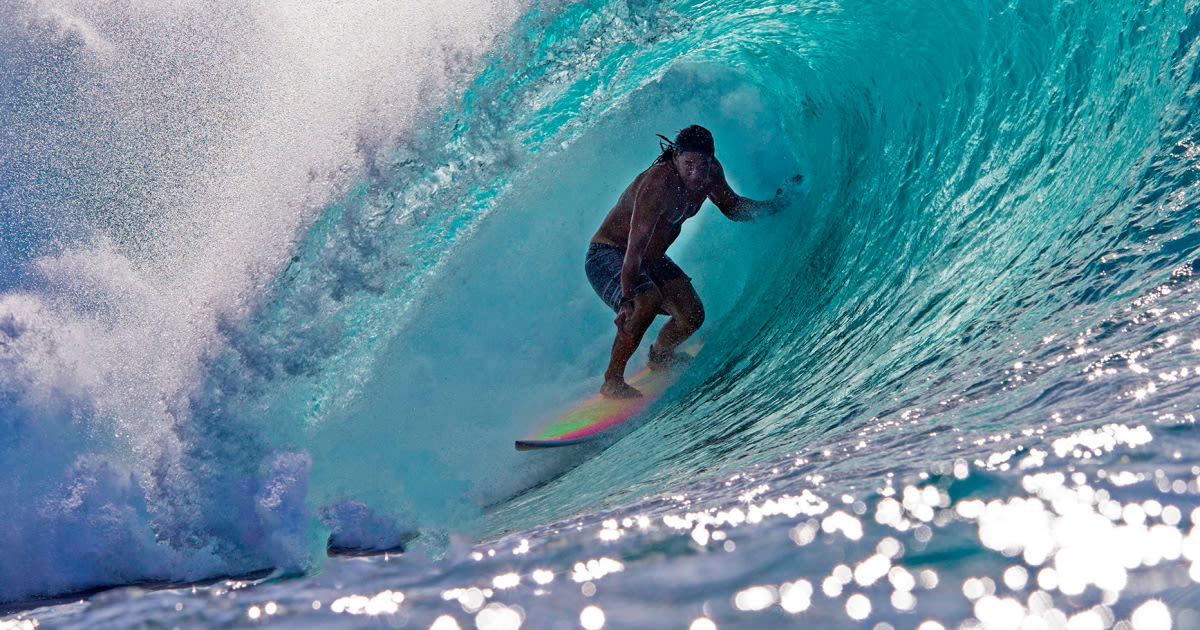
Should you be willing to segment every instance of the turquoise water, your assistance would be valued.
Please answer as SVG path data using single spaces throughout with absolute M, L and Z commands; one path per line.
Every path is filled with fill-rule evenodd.
M 1200 354 L 1195 295 L 1199 6 L 1195 3 L 586 2 L 451 8 L 452 20 L 400 7 L 289 9 L 0 6 L 0 121 L 4 121 L 0 251 L 14 263 L 0 272 L 0 496 L 10 512 L 1 535 L 0 595 L 11 627 L 613 627 L 1114 628 L 1148 630 L 1200 625 L 1200 442 L 1194 433 Z M 709 127 L 734 190 L 761 200 L 798 172 L 812 184 L 775 217 L 736 225 L 708 205 L 671 250 L 706 303 L 705 346 L 685 378 L 644 417 L 605 441 L 570 449 L 517 454 L 511 444 L 598 387 L 612 336 L 611 318 L 582 275 L 585 244 L 625 184 L 657 156 L 657 138 L 694 122 Z

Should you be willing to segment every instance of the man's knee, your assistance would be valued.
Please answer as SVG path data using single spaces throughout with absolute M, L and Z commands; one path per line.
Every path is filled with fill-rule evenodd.
M 686 321 L 686 325 L 690 332 L 695 332 L 702 326 L 705 320 L 705 312 L 703 306 L 697 303 L 696 307 L 689 312 Z
M 705 319 L 705 315 L 703 307 L 698 304 L 695 307 L 687 309 L 680 313 L 677 319 L 685 334 L 690 335 L 696 332 L 702 325 Z

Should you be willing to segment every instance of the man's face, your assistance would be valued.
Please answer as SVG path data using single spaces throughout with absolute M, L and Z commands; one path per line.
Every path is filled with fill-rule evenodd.
M 677 170 L 687 190 L 694 191 L 706 184 L 708 179 L 712 161 L 712 157 L 702 153 L 689 151 L 677 154 L 674 159 Z

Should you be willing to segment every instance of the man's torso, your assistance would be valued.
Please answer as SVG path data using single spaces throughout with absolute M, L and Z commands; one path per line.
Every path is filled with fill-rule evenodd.
M 603 243 L 627 249 L 631 225 L 634 217 L 634 209 L 639 193 L 645 194 L 644 187 L 663 186 L 665 193 L 660 212 L 646 212 L 655 209 L 645 208 L 639 215 L 639 220 L 655 220 L 655 224 L 643 255 L 644 259 L 656 259 L 664 257 L 671 243 L 678 237 L 683 222 L 697 213 L 707 196 L 707 187 L 690 194 L 686 192 L 672 166 L 668 162 L 654 165 L 639 175 L 624 191 L 593 237 L 592 242 Z

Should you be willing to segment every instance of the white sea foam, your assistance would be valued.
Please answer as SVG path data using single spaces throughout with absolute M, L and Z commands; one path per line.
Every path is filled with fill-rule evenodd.
M 304 562 L 307 456 L 278 452 L 261 440 L 260 418 L 212 419 L 221 400 L 195 404 L 225 343 L 222 323 L 242 317 L 287 261 L 294 240 L 348 183 L 372 167 L 377 152 L 394 146 L 421 114 L 449 94 L 520 11 L 522 2 L 191 3 L 132 0 L 101 4 L 68 0 L 20 0 L 0 13 L 1 73 L 20 87 L 4 99 L 4 147 L 13 167 L 0 183 L 12 193 L 5 212 L 15 217 L 50 217 L 53 234 L 9 234 L 34 252 L 19 283 L 0 292 L 0 462 L 8 471 L 0 499 L 10 509 L 0 536 L 0 600 L 138 580 L 178 579 Z

